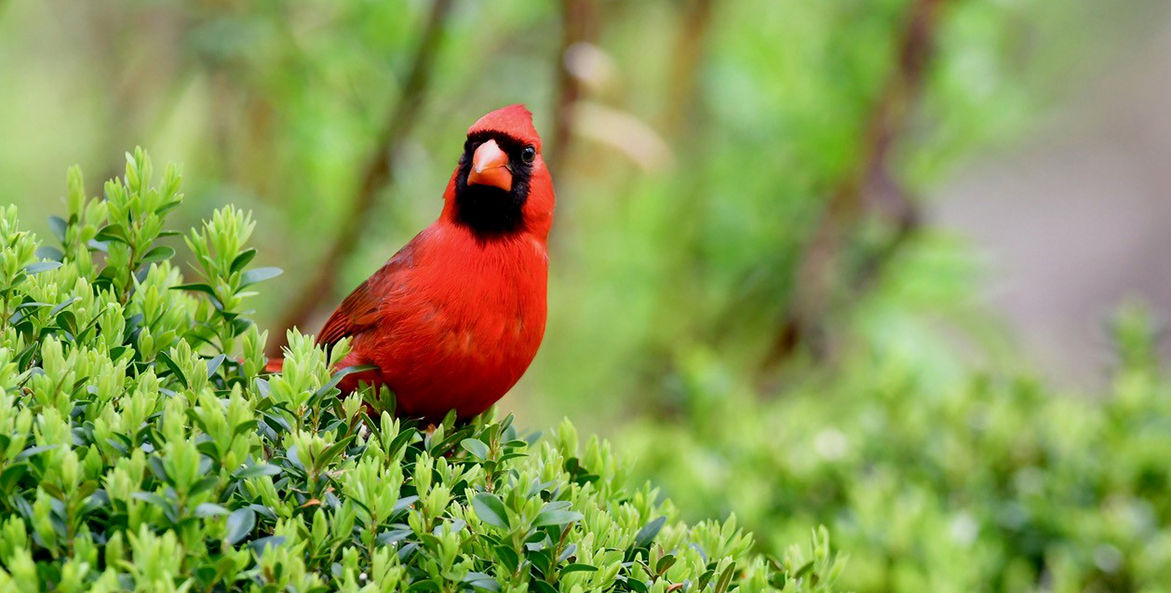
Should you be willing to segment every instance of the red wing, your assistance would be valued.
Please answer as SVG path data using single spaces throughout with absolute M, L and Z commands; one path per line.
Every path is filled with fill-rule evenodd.
M 343 338 L 355 336 L 366 331 L 376 324 L 380 316 L 384 301 L 393 290 L 398 282 L 398 273 L 412 264 L 412 254 L 415 241 L 411 241 L 389 261 L 373 275 L 355 289 L 329 318 L 318 335 L 316 343 L 330 348 Z

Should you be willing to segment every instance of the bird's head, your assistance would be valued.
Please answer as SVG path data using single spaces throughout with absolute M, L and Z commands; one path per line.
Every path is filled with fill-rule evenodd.
M 452 222 L 466 227 L 485 240 L 526 232 L 545 240 L 551 227 L 555 199 L 552 181 L 541 154 L 541 140 L 533 125 L 531 113 L 522 105 L 512 105 L 492 112 L 482 117 L 469 128 L 463 152 L 446 194 L 444 214 Z

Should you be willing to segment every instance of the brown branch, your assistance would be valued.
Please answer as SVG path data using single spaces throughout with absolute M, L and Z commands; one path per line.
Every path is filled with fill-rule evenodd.
M 554 128 L 548 146 L 544 151 L 549 168 L 555 175 L 563 163 L 567 162 L 574 138 L 575 107 L 582 94 L 582 81 L 571 69 L 572 52 L 577 44 L 590 42 L 594 39 L 596 26 L 594 0 L 562 0 L 562 35 L 561 44 L 556 56 L 556 95 L 554 109 Z
M 334 240 L 323 259 L 315 268 L 314 276 L 300 289 L 296 291 L 296 299 L 276 324 L 280 331 L 270 343 L 270 355 L 278 354 L 285 341 L 286 329 L 306 324 L 311 317 L 334 292 L 342 266 L 356 248 L 362 236 L 369 226 L 370 211 L 375 204 L 381 190 L 393 182 L 396 153 L 410 131 L 423 104 L 423 100 L 430 85 L 435 57 L 441 44 L 446 21 L 454 0 L 434 0 L 401 94 L 396 106 L 391 113 L 364 169 L 361 183 L 352 203 L 349 215 L 342 223 Z
M 766 369 L 791 355 L 801 343 L 812 343 L 816 348 L 818 325 L 823 321 L 838 284 L 836 276 L 841 273 L 840 256 L 848 241 L 849 235 L 866 213 L 868 197 L 874 196 L 886 201 L 875 201 L 880 210 L 892 211 L 896 220 L 894 236 L 887 246 L 870 255 L 861 266 L 860 282 L 865 283 L 876 275 L 897 249 L 918 225 L 919 215 L 914 201 L 892 178 L 888 170 L 892 147 L 905 129 L 909 116 L 923 89 L 926 71 L 933 54 L 943 0 L 915 0 L 899 41 L 895 64 L 869 116 L 862 139 L 859 164 L 831 194 L 819 224 L 806 247 L 798 264 L 794 298 L 779 327 L 770 352 L 766 355 L 763 365 Z
M 672 53 L 673 59 L 669 69 L 668 83 L 673 87 L 670 96 L 676 98 L 668 106 L 662 120 L 661 129 L 674 136 L 672 140 L 678 140 L 679 132 L 683 130 L 694 106 L 696 95 L 696 84 L 701 63 L 706 51 L 706 43 L 711 24 L 715 0 L 689 0 L 675 42 Z

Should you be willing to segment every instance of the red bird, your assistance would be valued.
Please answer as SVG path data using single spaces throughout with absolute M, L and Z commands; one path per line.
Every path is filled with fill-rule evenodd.
M 360 381 L 388 386 L 396 395 L 398 415 L 438 422 L 453 408 L 462 419 L 484 412 L 515 385 L 532 361 L 542 340 L 546 322 L 547 239 L 552 225 L 555 197 L 552 179 L 541 156 L 541 143 L 528 110 L 521 104 L 492 111 L 470 126 L 462 155 L 443 196 L 444 206 L 438 220 L 421 232 L 342 302 L 320 331 L 316 342 L 329 348 L 344 337 L 352 337 L 351 350 L 339 366 L 374 365 L 379 370 L 350 374 L 339 385 L 344 392 L 353 391 Z M 269 370 L 279 370 L 281 361 L 273 361 Z

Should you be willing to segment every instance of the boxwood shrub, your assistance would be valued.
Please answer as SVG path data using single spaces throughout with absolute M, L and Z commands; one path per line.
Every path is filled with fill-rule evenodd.
M 790 383 L 782 397 L 762 397 L 757 389 L 739 380 L 713 354 L 697 351 L 681 365 L 679 424 L 645 423 L 623 445 L 641 453 L 639 471 L 653 478 L 692 517 L 721 516 L 734 507 L 744 525 L 760 534 L 763 550 L 783 549 L 787 539 L 816 525 L 826 524 L 834 541 L 850 553 L 849 569 L 840 581 L 843 588 L 864 593 L 970 592 L 1171 592 L 1171 386 L 1159 364 L 1155 326 L 1144 308 L 1127 306 L 1112 321 L 1116 358 L 1109 386 L 1093 396 L 1062 390 L 1042 380 L 1011 373 L 978 373 L 941 381 L 936 369 L 908 357 L 863 348 L 843 358 L 840 368 Z
M 252 265 L 257 253 L 246 245 L 255 224 L 248 214 L 227 206 L 183 237 L 192 274 L 183 278 L 165 215 L 182 202 L 177 171 L 169 167 L 154 187 L 150 160 L 140 151 L 128 156 L 125 178 L 106 183 L 103 198 L 87 198 L 77 169 L 68 174 L 67 215 L 49 220 L 56 243 L 42 246 L 33 234 L 20 228 L 14 206 L 0 215 L 0 591 L 636 591 L 829 591 L 842 568 L 822 531 L 814 531 L 809 545 L 793 547 L 773 558 L 753 554 L 754 540 L 731 520 L 684 525 L 674 507 L 648 486 L 630 487 L 628 466 L 608 444 L 592 437 L 581 443 L 568 421 L 543 439 L 489 414 L 460 425 L 451 418 L 434 428 L 393 417 L 393 397 L 384 390 L 341 395 L 335 387 L 343 373 L 311 339 L 292 331 L 283 375 L 263 375 L 265 333 L 249 320 L 245 303 L 255 284 L 280 272 Z

